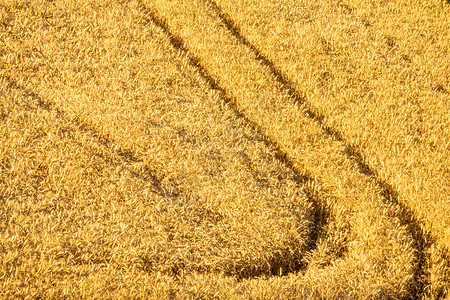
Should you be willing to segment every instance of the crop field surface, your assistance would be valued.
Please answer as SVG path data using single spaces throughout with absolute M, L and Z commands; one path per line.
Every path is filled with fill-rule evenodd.
M 324 1 L 299 0 L 0 0 L 0 299 L 24 298 L 253 299 L 447 299 L 450 293 L 450 2 L 441 0 L 415 1 L 398 0 Z

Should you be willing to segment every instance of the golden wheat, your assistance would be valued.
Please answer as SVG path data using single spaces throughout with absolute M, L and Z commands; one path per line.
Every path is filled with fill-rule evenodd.
M 23 0 L 0 2 L 0 274 L 1 298 L 73 298 L 313 298 L 390 298 L 445 297 L 449 287 L 450 275 L 448 244 L 448 113 L 448 63 L 445 59 L 447 31 L 435 38 L 433 46 L 425 49 L 427 38 L 449 25 L 444 16 L 448 8 L 436 1 L 427 5 L 396 2 L 389 4 L 366 1 L 354 6 L 343 2 L 194 0 L 66 1 Z M 427 16 L 425 38 L 408 25 Z M 410 105 L 409 95 L 417 101 Z M 418 125 L 422 136 L 415 134 Z

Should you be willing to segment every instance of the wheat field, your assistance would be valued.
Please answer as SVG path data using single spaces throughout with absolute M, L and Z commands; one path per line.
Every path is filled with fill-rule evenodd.
M 177 299 L 444 299 L 450 297 L 450 6 L 445 0 L 412 1 L 400 0 L 323 1 L 295 0 L 0 0 L 0 299 L 102 298 Z

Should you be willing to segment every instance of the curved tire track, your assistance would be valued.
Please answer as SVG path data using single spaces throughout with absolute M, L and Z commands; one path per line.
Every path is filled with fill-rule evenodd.
M 237 63 L 244 64 L 244 58 L 238 57 L 226 57 L 231 52 L 221 54 L 211 37 L 218 37 L 227 38 L 229 43 L 235 52 L 242 51 L 246 61 L 259 61 L 237 76 L 249 78 L 256 83 L 260 78 L 251 79 L 254 74 L 250 70 L 257 72 L 271 74 L 264 79 L 274 82 L 274 86 L 278 87 L 279 98 L 271 100 L 284 106 L 287 101 L 293 102 L 302 107 L 311 127 L 319 127 L 326 140 L 332 140 L 332 143 L 343 146 L 345 158 L 341 157 L 352 165 L 347 171 L 351 170 L 353 179 L 349 179 L 357 186 L 361 182 L 354 182 L 355 178 L 363 182 L 363 186 L 372 186 L 373 195 L 362 196 L 361 192 L 351 195 L 358 200 L 355 207 L 339 200 L 346 207 L 352 211 L 351 207 L 356 210 L 352 222 L 363 231 L 365 215 L 364 211 L 370 210 L 376 222 L 365 225 L 374 226 L 373 234 L 387 234 L 388 240 L 396 238 L 390 232 L 378 232 L 377 226 L 385 227 L 384 222 L 392 222 L 392 230 L 402 232 L 405 236 L 397 241 L 407 257 L 412 277 L 405 281 L 400 278 L 394 279 L 404 283 L 393 289 L 379 293 L 375 292 L 379 297 L 387 292 L 390 296 L 398 295 L 418 295 L 421 291 L 419 284 L 422 271 L 423 258 L 419 257 L 418 265 L 412 257 L 413 249 L 407 250 L 411 242 L 415 241 L 415 247 L 421 252 L 425 238 L 412 214 L 407 211 L 405 207 L 399 207 L 394 190 L 386 184 L 374 179 L 374 172 L 363 161 L 360 154 L 346 144 L 341 134 L 330 128 L 325 127 L 322 122 L 323 118 L 311 108 L 305 107 L 305 101 L 299 97 L 299 93 L 292 88 L 290 82 L 277 70 L 269 60 L 262 55 L 240 35 L 239 31 L 229 18 L 223 14 L 213 2 L 207 1 L 210 5 L 200 5 L 191 1 L 186 1 L 182 5 L 178 4 L 179 8 L 167 3 L 163 5 L 158 3 L 152 4 L 145 3 L 153 10 L 153 20 L 162 27 L 171 37 L 172 42 L 175 47 L 188 49 L 195 57 L 190 60 L 200 68 L 205 77 L 210 78 L 211 85 L 218 87 L 231 99 L 240 115 L 245 115 L 246 120 L 266 136 L 267 140 L 281 148 L 293 162 L 294 168 L 298 171 L 305 172 L 295 163 L 303 159 L 287 148 L 288 142 L 280 140 L 277 136 L 270 133 L 269 122 L 262 124 L 255 115 L 256 107 L 246 102 L 245 97 L 240 95 L 237 89 L 242 87 L 251 90 L 259 90 L 264 89 L 261 85 L 243 84 L 230 82 L 230 77 L 226 74 L 230 69 L 234 59 L 241 60 Z M 359 236 L 354 240 L 371 245 L 363 251 L 367 251 L 368 258 L 378 253 L 369 251 L 370 247 L 381 247 L 369 240 L 364 236 Z M 333 168 L 337 167 L 335 158 L 324 156 Z M 373 207 L 367 207 L 364 203 L 366 199 L 371 199 Z M 411 226 L 408 231 L 401 230 L 400 224 Z M 330 179 L 314 174 L 326 182 Z M 327 153 L 326 148 L 315 153 Z M 274 116 L 272 123 L 276 123 L 278 119 Z M 352 232 L 358 236 L 358 229 Z M 334 171 L 327 168 L 331 173 L 337 175 Z M 381 217 L 376 217 L 381 210 Z M 250 49 L 245 54 L 245 48 Z M 327 275 L 339 276 L 332 273 Z M 180 20 L 184 21 L 181 27 Z M 281 95 L 290 95 L 286 98 Z M 226 29 L 226 33 L 220 26 Z M 269 118 L 264 120 L 270 122 Z M 351 190 L 350 195 L 355 192 Z

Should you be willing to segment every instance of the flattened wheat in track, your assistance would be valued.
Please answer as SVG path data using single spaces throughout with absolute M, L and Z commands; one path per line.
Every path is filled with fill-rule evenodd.
M 200 65 L 235 104 L 238 111 L 242 114 L 271 141 L 279 147 L 289 158 L 298 172 L 306 173 L 323 184 L 329 195 L 327 204 L 332 208 L 333 215 L 338 224 L 349 224 L 351 228 L 349 233 L 345 236 L 347 251 L 340 259 L 335 260 L 331 266 L 326 267 L 314 265 L 314 258 L 305 276 L 298 277 L 298 292 L 307 290 L 305 286 L 314 287 L 308 291 L 328 297 L 367 295 L 400 297 L 416 293 L 416 282 L 419 278 L 415 261 L 412 236 L 400 223 L 396 206 L 382 196 L 382 188 L 371 178 L 358 169 L 358 163 L 348 157 L 342 141 L 335 140 L 314 120 L 307 116 L 307 108 L 295 102 L 273 73 L 270 67 L 261 62 L 253 50 L 235 35 L 207 1 L 144 1 L 154 14 L 154 18 L 173 36 L 172 40 L 180 43 L 191 52 L 193 62 L 198 61 Z M 323 248 L 319 245 L 317 251 L 313 253 L 320 262 L 320 251 L 332 246 L 328 245 Z M 296 290 L 287 284 L 283 288 Z

